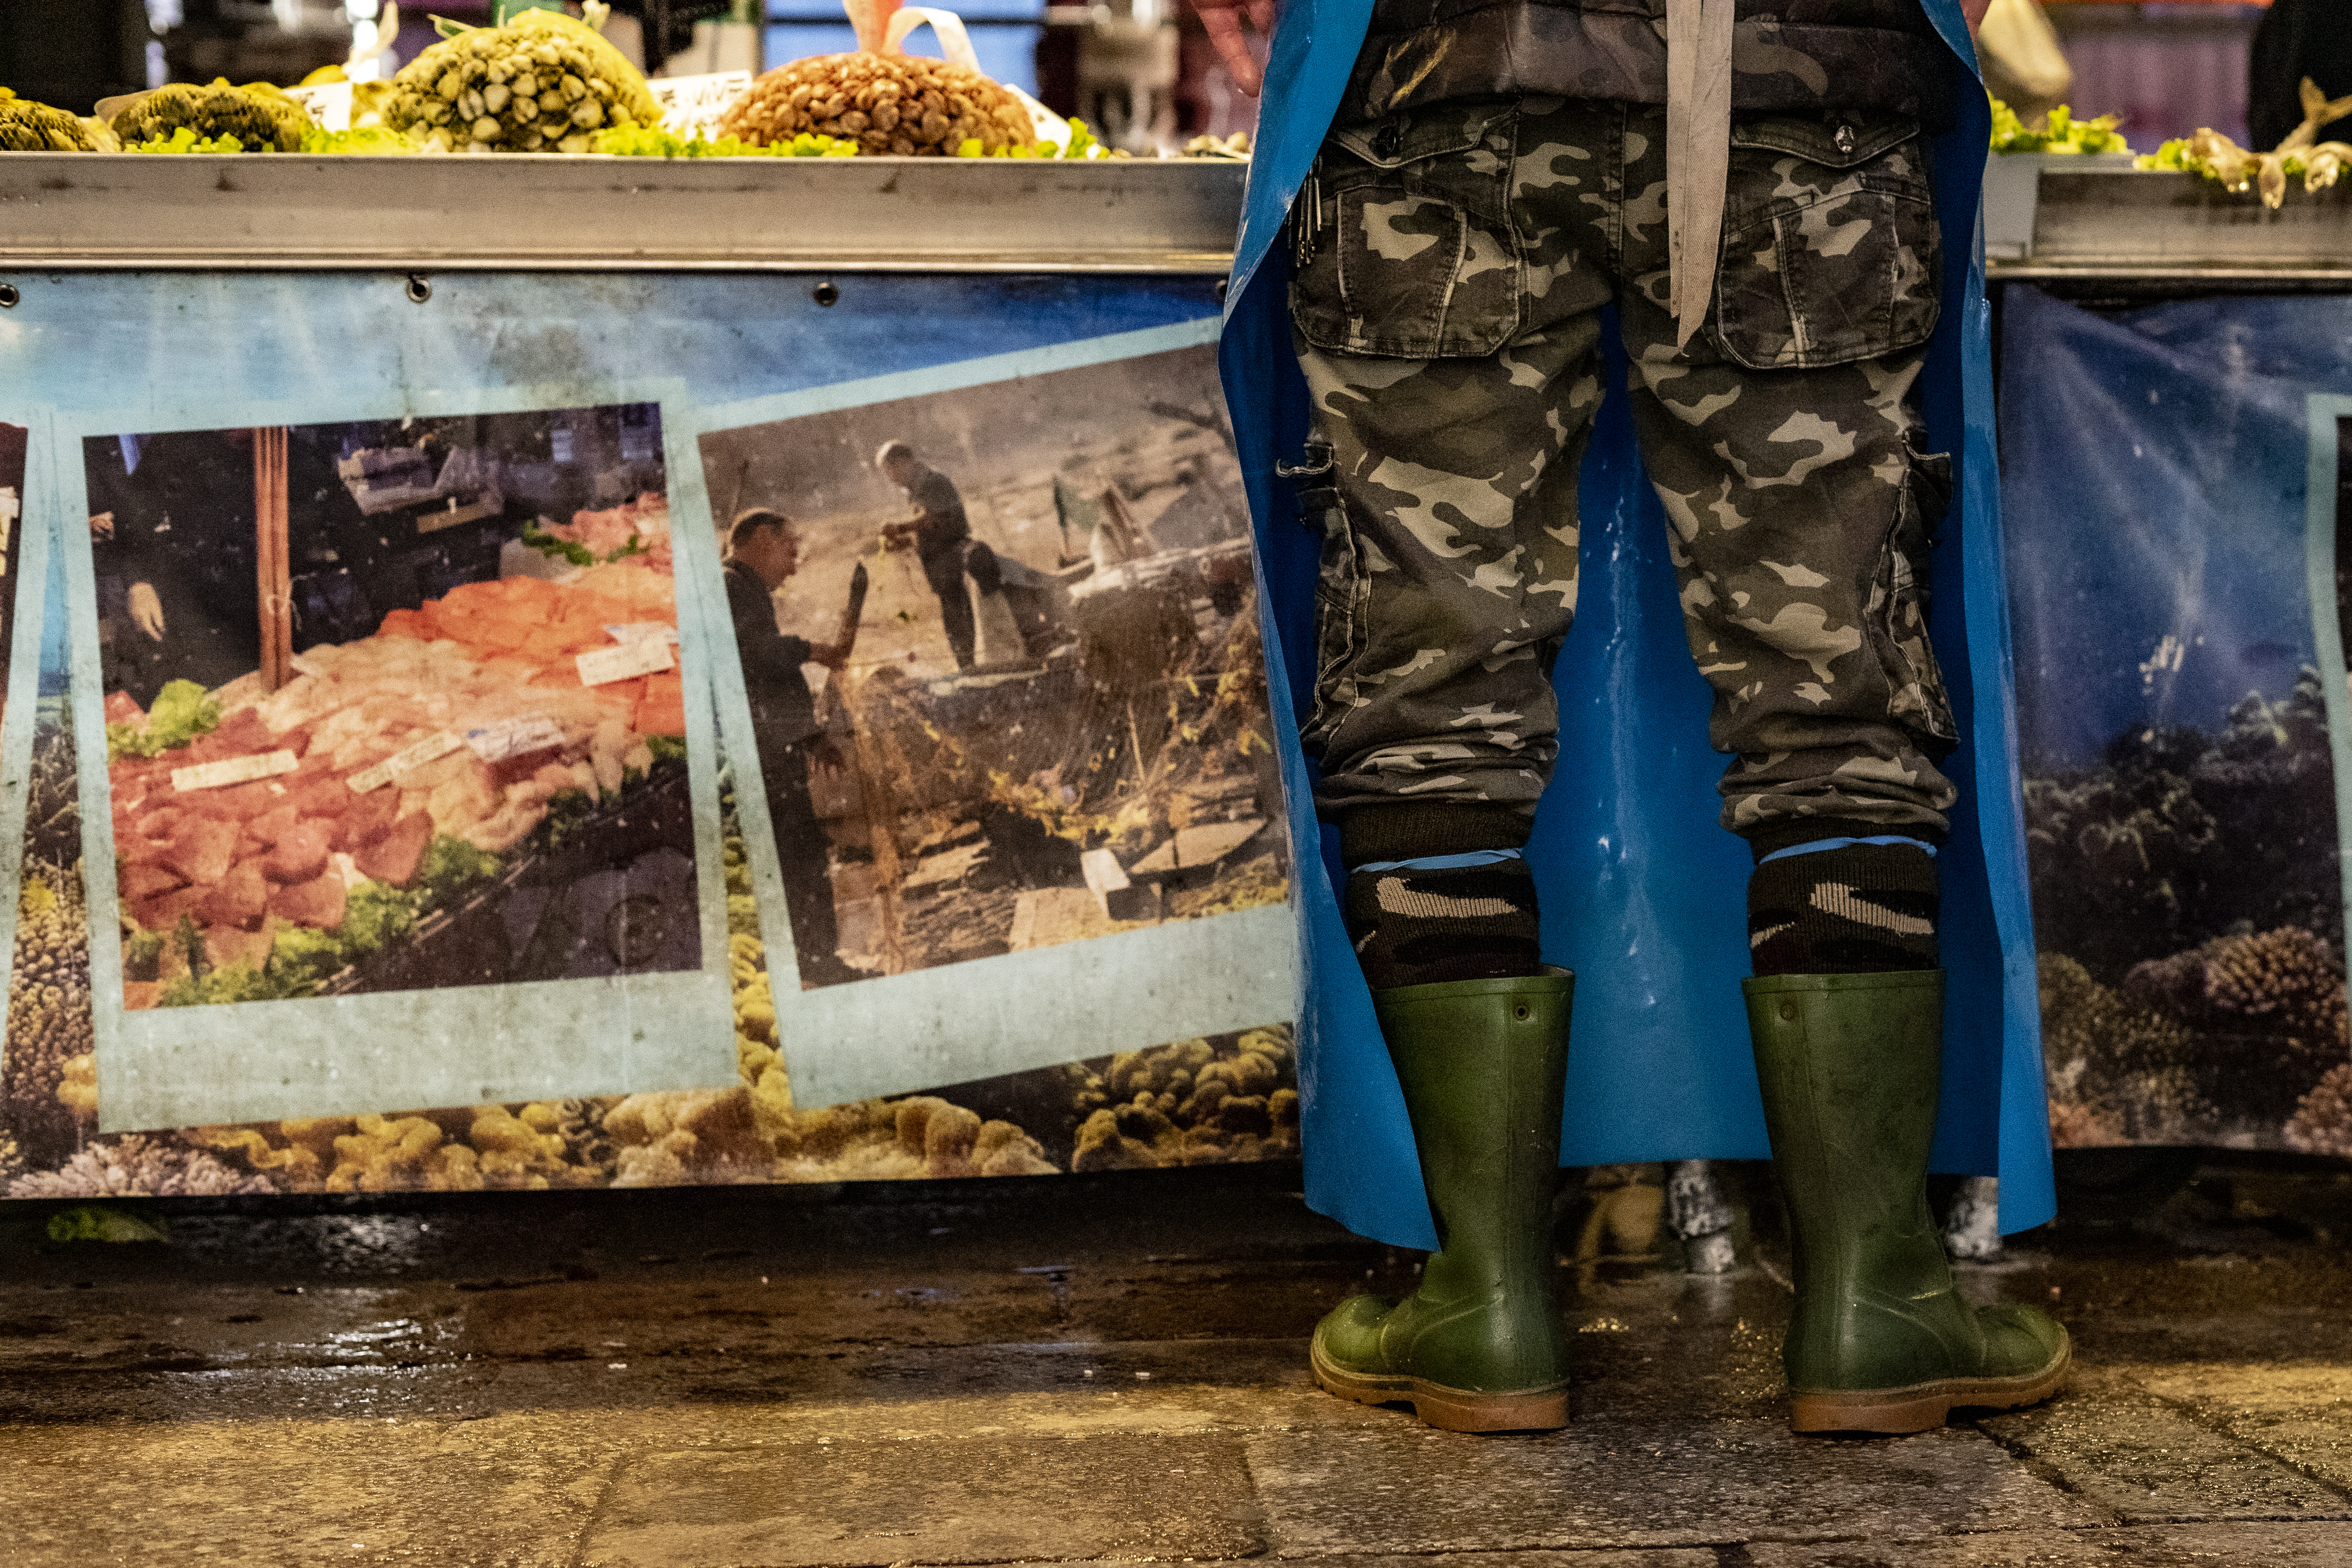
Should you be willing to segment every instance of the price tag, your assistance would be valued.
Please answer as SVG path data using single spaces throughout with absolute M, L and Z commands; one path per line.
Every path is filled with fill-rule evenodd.
M 295 771 L 299 762 L 291 750 L 279 750 L 174 768 L 171 774 L 175 791 L 185 792 L 237 785 Z
M 717 137 L 719 123 L 728 109 L 749 89 L 752 74 L 745 69 L 708 74 L 649 78 L 647 84 L 663 110 L 662 128 L 682 137 Z
M 635 623 L 608 624 L 604 628 L 615 643 L 625 643 L 657 637 L 674 645 L 680 642 L 679 633 L 675 626 L 663 622 L 639 622 Z
M 323 130 L 333 131 L 351 130 L 353 103 L 353 84 L 348 81 L 288 88 L 284 90 L 306 110 Z
M 349 777 L 346 781 L 347 787 L 357 793 L 367 793 L 453 751 L 467 742 L 463 737 L 446 730 L 412 744 L 396 754 Z
M 574 660 L 584 685 L 595 686 L 675 668 L 675 661 L 667 639 L 647 637 L 579 654 Z
M 557 747 L 562 744 L 562 731 L 552 720 L 541 716 L 530 716 L 505 721 L 468 732 L 465 742 L 484 763 L 497 763 L 534 751 Z

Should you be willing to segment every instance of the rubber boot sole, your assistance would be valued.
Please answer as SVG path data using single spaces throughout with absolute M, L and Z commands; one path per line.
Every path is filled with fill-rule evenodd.
M 1895 1388 L 1842 1391 L 1794 1391 L 1790 1426 L 1795 1433 L 1856 1432 L 1887 1435 L 1909 1434 L 1941 1427 L 1955 1408 L 2016 1409 L 2042 1402 L 2058 1391 L 2071 1367 L 2071 1343 L 2047 1366 L 2032 1373 L 2006 1378 L 1953 1378 Z
M 1566 1383 L 1546 1388 L 1497 1392 L 1458 1389 L 1417 1377 L 1372 1375 L 1349 1371 L 1327 1359 L 1319 1343 L 1310 1346 L 1310 1363 L 1318 1385 L 1338 1397 L 1366 1405 L 1411 1404 L 1422 1423 L 1444 1430 L 1469 1433 L 1556 1430 L 1569 1425 L 1569 1391 Z

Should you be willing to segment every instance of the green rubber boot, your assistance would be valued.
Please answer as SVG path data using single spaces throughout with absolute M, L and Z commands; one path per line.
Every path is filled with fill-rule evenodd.
M 1409 1402 L 1429 1426 L 1463 1432 L 1551 1429 L 1567 1424 L 1567 1343 L 1552 1281 L 1551 1206 L 1556 1184 L 1573 975 L 1549 967 L 1536 977 L 1436 983 L 1374 991 L 1375 1006 L 1404 1094 L 1441 1248 L 1427 1260 L 1418 1288 L 1400 1304 L 1370 1295 L 1347 1300 L 1317 1325 L 1310 1353 L 1316 1379 L 1328 1392 L 1365 1404 Z
M 1784 1348 L 1795 1431 L 1914 1432 L 1941 1425 L 1954 1407 L 2014 1408 L 2044 1400 L 2062 1385 L 2072 1354 L 2064 1328 L 2029 1306 L 1970 1307 L 1959 1300 L 1926 1196 L 1927 1164 L 1936 1120 L 1940 1065 L 1943 970 L 1767 977 L 1743 982 L 1768 1129 L 1792 1235 L 1796 1304 Z

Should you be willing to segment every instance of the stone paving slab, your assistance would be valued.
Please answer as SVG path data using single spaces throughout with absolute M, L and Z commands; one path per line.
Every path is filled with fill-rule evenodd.
M 1297 1563 L 1307 1568 L 1721 1568 L 1728 1562 L 1721 1547 L 1640 1549 L 1600 1548 L 1580 1550 L 1420 1554 L 1347 1554 L 1304 1557 L 1263 1557 L 1253 1561 L 1269 1563 Z M 1121 1559 L 1054 1564 L 1052 1568 L 1144 1568 L 1148 1560 Z M 1046 1568 L 1039 1562 L 1003 1563 L 1000 1568 Z M 933 1568 L 928 1564 L 908 1564 L 902 1568 Z
M 0 1528 L 0 1558 L 15 1568 L 84 1568 L 90 1564 L 194 1560 L 261 1564 L 500 1563 L 527 1568 L 564 1565 L 604 1481 L 601 1472 L 566 1473 L 553 1465 L 535 1465 L 527 1446 L 501 1456 L 499 1463 L 453 1467 L 437 1457 L 438 1427 L 397 1421 L 346 1422 L 323 1434 L 320 1422 L 280 1421 L 208 1427 L 29 1427 L 0 1431 L 0 1492 L 8 1501 Z
M 1781 1422 L 1730 1420 L 1683 1426 L 1584 1422 L 1562 1433 L 1524 1437 L 1468 1437 L 1403 1424 L 1386 1431 L 1260 1436 L 1247 1443 L 1250 1461 L 1278 1554 L 1496 1551 L 1604 1546 L 1658 1546 L 1815 1537 L 1886 1536 L 2105 1523 L 2098 1511 L 2023 1468 L 1996 1444 L 1971 1431 L 1950 1429 L 1886 1441 L 1832 1442 L 1795 1437 Z
M 2204 1363 L 2137 1370 L 2134 1375 L 2148 1390 L 2178 1402 L 2202 1419 L 2244 1443 L 2256 1447 L 2343 1494 L 2352 1495 L 2352 1366 L 2290 1361 L 2279 1364 Z M 2346 1560 L 2352 1563 L 2352 1546 L 2347 1546 Z
M 2339 1568 L 2352 1558 L 2352 1537 L 2344 1526 L 2328 1523 L 2251 1523 L 2074 1531 L 2053 1531 L 1989 1533 L 1928 1541 L 1850 1542 L 1813 1544 L 1755 1543 L 1738 1561 L 1750 1568 Z M 1581 1559 L 1566 1558 L 1556 1568 L 1581 1568 Z
M 1050 1561 L 1112 1555 L 1216 1559 L 1256 1555 L 1265 1542 L 1240 1445 L 1229 1439 L 1102 1434 L 1087 1437 L 928 1438 L 912 1442 L 820 1441 L 749 1449 L 656 1453 L 626 1459 L 583 1546 L 582 1568 L 845 1568 L 858 1564 L 992 1563 L 1027 1557 Z
M 2123 1369 L 2079 1368 L 2069 1389 L 2043 1407 L 1985 1419 L 1981 1427 L 2015 1452 L 2057 1471 L 2074 1493 L 2128 1523 L 2242 1519 L 2277 1520 L 2352 1518 L 2343 1493 L 2169 1406 Z
M 1362 1556 L 1354 1554 L 1279 1559 L 1317 1568 L 1449 1568 L 1450 1564 L 1469 1568 L 1719 1568 L 1725 1560 L 1717 1548 L 1669 1548 L 1649 1549 L 1599 1548 L 1587 1550 L 1486 1552 L 1462 1554 Z

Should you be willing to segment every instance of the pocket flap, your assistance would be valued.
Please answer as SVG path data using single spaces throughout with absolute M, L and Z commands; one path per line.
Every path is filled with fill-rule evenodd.
M 1732 147 L 1783 152 L 1831 168 L 1847 168 L 1864 162 L 1919 132 L 1919 121 L 1909 117 L 1849 116 L 1827 120 L 1815 116 L 1771 116 L 1735 121 L 1731 137 Z
M 1392 114 L 1376 121 L 1345 129 L 1334 128 L 1327 137 L 1369 165 L 1389 170 L 1443 155 L 1465 152 L 1485 141 L 1493 124 L 1515 111 L 1515 104 L 1457 106 Z

